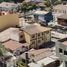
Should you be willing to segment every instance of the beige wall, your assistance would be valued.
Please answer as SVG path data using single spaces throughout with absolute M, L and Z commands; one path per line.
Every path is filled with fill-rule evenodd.
M 0 31 L 11 26 L 14 26 L 19 25 L 19 19 L 17 14 L 8 14 L 10 15 L 6 15 L 0 16 Z
M 31 41 L 31 36 L 25 32 L 24 33 L 26 42 L 30 44 L 31 43 L 30 39 Z
M 48 33 L 46 32 L 42 32 L 44 33 L 43 36 L 41 32 L 39 38 L 37 34 L 35 35 L 35 39 L 32 39 L 32 35 L 30 35 L 25 32 L 24 31 L 25 39 L 27 43 L 32 44 L 32 45 L 31 44 L 32 48 L 34 46 L 35 48 L 36 45 L 40 45 L 39 46 L 45 42 L 49 42 L 51 39 L 51 31 L 48 31 Z M 32 43 L 32 42 L 36 42 L 34 43 L 33 44 Z M 36 37 L 37 37 L 37 38 L 36 39 Z

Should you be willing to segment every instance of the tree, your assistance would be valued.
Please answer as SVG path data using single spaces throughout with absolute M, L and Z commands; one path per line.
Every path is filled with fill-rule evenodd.
M 33 9 L 36 9 L 37 7 L 36 3 L 30 2 L 32 3 L 23 2 L 21 5 L 21 9 L 24 13 L 24 18 L 26 13 L 27 12 Z
M 0 56 L 5 56 L 6 52 L 6 51 L 5 47 L 1 44 L 0 45 Z
M 4 1 L 5 0 L 0 0 L 0 3 Z
M 45 0 L 45 4 L 48 8 L 49 6 L 50 8 L 51 4 L 50 0 Z

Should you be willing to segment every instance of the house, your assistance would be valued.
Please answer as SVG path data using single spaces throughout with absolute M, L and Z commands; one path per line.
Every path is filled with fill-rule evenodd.
M 30 50 L 26 52 L 28 55 L 29 61 L 32 61 L 32 59 L 36 62 L 41 60 L 42 59 L 43 59 L 49 56 L 53 55 L 53 53 L 52 53 L 50 48 L 45 48 L 47 49 L 42 48 L 44 49 L 30 49 Z M 26 60 L 25 54 L 24 52 L 20 57 Z
M 45 25 L 49 23 L 47 22 L 49 22 L 54 19 L 53 18 L 53 17 L 51 12 L 45 11 L 37 11 L 33 13 L 34 18 L 35 22 Z
M 39 60 L 41 61 L 36 62 L 32 62 L 28 64 L 30 67 L 43 67 L 41 66 L 50 67 L 58 67 L 58 65 L 56 65 L 58 61 L 56 60 L 58 59 L 49 58 L 51 57 L 46 57 L 46 58 Z
M 57 17 L 58 24 L 62 25 L 63 26 L 67 26 L 67 14 L 63 14 Z
M 37 25 L 28 25 L 30 26 L 26 26 L 26 27 L 22 29 L 24 33 L 25 39 L 28 44 L 30 44 L 30 46 L 28 47 L 33 48 L 37 48 L 43 44 L 44 43 L 50 42 L 51 40 L 51 28 L 49 28 Z
M 12 55 L 18 55 L 26 51 L 27 49 L 28 44 L 27 43 L 23 43 L 23 44 L 16 41 L 10 40 L 4 43 L 3 44 L 6 49 L 12 53 L 14 54 Z
M 9 15 L 4 15 L 0 16 L 0 31 L 1 31 L 10 27 L 14 27 L 19 26 L 19 21 L 18 14 L 7 14 Z
M 9 11 L 16 12 L 18 9 L 18 4 L 16 4 L 12 2 L 11 3 L 9 2 L 4 2 L 0 3 L 0 10 L 3 11 Z
M 0 33 L 0 42 L 2 42 L 2 43 L 7 41 L 10 40 L 14 40 L 20 42 L 24 42 L 24 36 L 23 31 L 19 30 L 19 28 L 11 28 L 13 27 L 9 28 L 5 30 Z
M 53 12 L 58 13 L 60 13 L 67 14 L 67 3 L 66 5 L 60 4 L 53 7 Z
M 61 39 L 56 42 L 56 53 L 57 57 L 59 57 L 61 65 L 63 62 L 63 67 L 67 67 L 67 38 L 63 38 L 65 39 Z

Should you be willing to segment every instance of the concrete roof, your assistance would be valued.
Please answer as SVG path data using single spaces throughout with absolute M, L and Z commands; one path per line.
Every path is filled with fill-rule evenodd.
M 41 67 L 39 64 L 35 63 L 32 62 L 32 63 L 27 64 L 31 67 Z
M 36 61 L 38 61 L 44 58 L 52 55 L 53 53 L 52 54 L 51 49 L 47 48 L 45 49 L 37 49 L 39 50 L 32 49 L 28 51 L 28 53 L 30 60 L 32 60 L 31 55 L 33 54 L 34 55 L 33 59 Z M 24 58 L 25 60 L 25 53 L 23 53 L 20 57 Z
M 47 65 L 55 61 L 54 59 L 47 57 L 37 62 L 41 65 L 43 63 L 45 64 L 43 65 Z
M 37 11 L 32 14 L 36 15 L 44 15 L 48 13 L 48 11 Z
M 11 35 L 12 33 L 17 34 L 18 34 L 22 31 L 19 30 L 19 28 L 9 28 L 1 32 L 0 33 L 0 42 L 4 42 L 10 39 L 11 39 Z
M 2 2 L 1 4 L 0 2 L 0 7 L 8 8 L 17 7 L 17 4 L 13 3 L 6 2 Z
M 44 32 L 51 30 L 51 28 L 49 28 L 37 25 L 32 25 L 28 26 L 22 29 L 27 33 L 30 34 L 34 34 Z
M 8 41 L 2 44 L 4 45 L 6 49 L 8 49 L 12 51 L 16 50 L 18 48 L 26 46 L 25 47 L 27 46 L 27 43 L 22 43 L 24 44 L 11 40 Z
M 42 67 L 42 64 L 47 65 L 55 61 L 57 61 L 49 57 L 45 57 L 47 58 L 42 59 L 39 61 L 35 63 L 32 63 L 34 62 L 27 64 L 31 67 Z
M 53 9 L 62 10 L 67 10 L 67 5 L 59 4 L 61 5 L 57 5 L 53 7 Z

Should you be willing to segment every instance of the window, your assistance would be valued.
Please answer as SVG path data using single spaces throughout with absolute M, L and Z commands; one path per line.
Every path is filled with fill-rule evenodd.
M 37 35 L 40 36 L 40 33 Z
M 44 32 L 42 32 L 42 35 L 44 35 Z
M 64 51 L 64 55 L 67 55 L 67 51 Z
M 38 44 L 39 43 L 42 41 L 38 40 Z
M 44 38 L 41 39 L 44 40 Z
M 35 35 L 32 35 L 32 38 L 35 38 Z
M 62 53 L 62 49 L 60 48 L 59 47 L 59 52 Z
M 35 41 L 32 41 L 32 44 L 35 44 Z
M 24 35 L 20 35 L 20 38 L 24 37 L 22 36 Z

